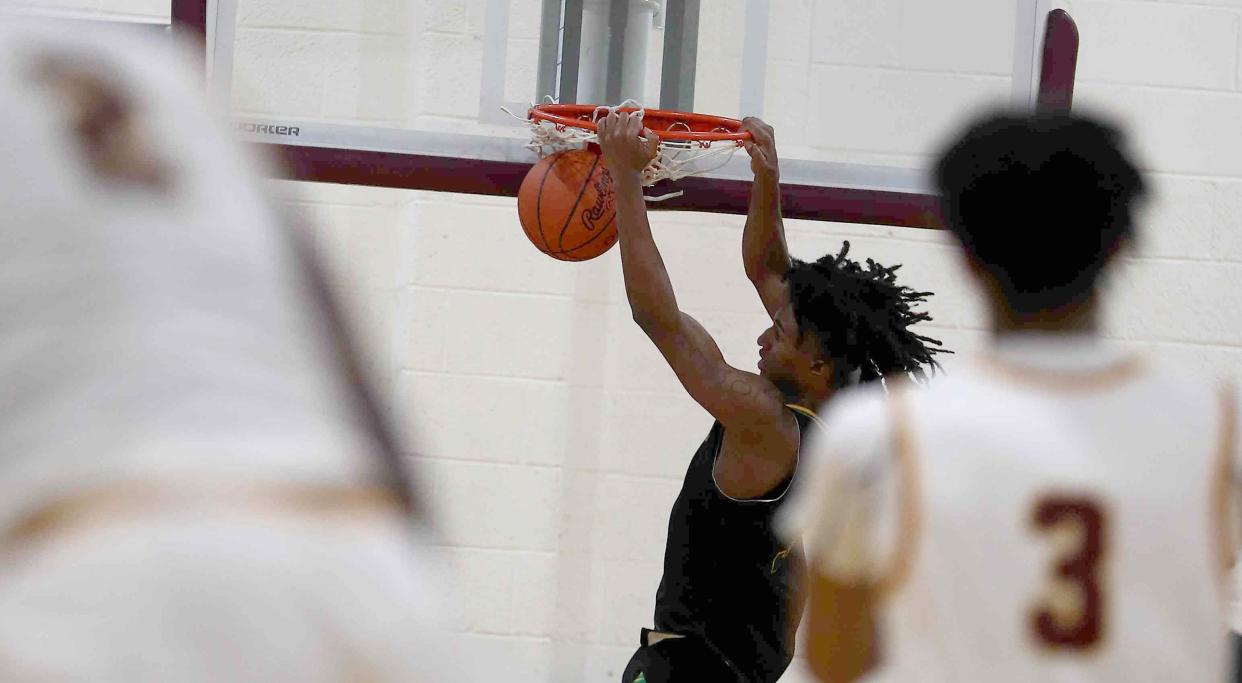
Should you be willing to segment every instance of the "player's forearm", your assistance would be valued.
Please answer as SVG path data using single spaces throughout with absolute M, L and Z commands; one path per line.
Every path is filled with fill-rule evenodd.
M 616 196 L 620 246 L 624 280 L 628 299 L 634 319 L 648 332 L 661 328 L 671 328 L 679 323 L 680 315 L 673 289 L 661 256 L 651 233 L 639 174 L 634 173 L 613 177 L 613 188 Z
M 783 276 L 789 265 L 789 254 L 786 244 L 780 207 L 779 180 L 757 177 L 752 185 L 750 201 L 743 237 L 743 255 L 745 271 L 749 279 L 756 283 L 774 275 Z

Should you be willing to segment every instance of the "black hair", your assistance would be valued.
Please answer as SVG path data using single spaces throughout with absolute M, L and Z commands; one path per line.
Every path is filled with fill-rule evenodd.
M 1062 112 L 1022 115 L 993 112 L 971 124 L 941 156 L 934 170 L 947 223 L 966 251 L 995 281 L 1001 294 L 1016 313 L 1035 313 L 1080 303 L 1090 297 L 1109 258 L 1133 232 L 1132 205 L 1145 193 L 1144 179 L 1124 151 L 1122 134 L 1104 122 Z
M 932 320 L 928 313 L 913 310 L 916 304 L 926 301 L 931 292 L 918 292 L 897 283 L 895 273 L 901 266 L 884 267 L 869 258 L 865 266 L 847 257 L 850 246 L 846 240 L 838 254 L 824 256 L 813 262 L 804 262 L 794 259 L 786 274 L 798 334 L 813 333 L 821 346 L 822 356 L 835 362 L 835 386 L 845 386 L 856 371 L 863 383 L 896 373 L 906 373 L 917 379 L 925 378 L 923 367 L 938 368 L 934 355 L 944 351 L 939 340 L 915 334 L 910 328 L 918 322 Z

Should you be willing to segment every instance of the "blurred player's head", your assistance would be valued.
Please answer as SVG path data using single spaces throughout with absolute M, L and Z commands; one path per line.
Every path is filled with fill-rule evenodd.
M 771 328 L 760 337 L 763 358 L 761 373 L 779 385 L 803 388 L 824 380 L 833 389 L 858 381 L 866 382 L 899 372 L 922 378 L 924 367 L 932 367 L 940 342 L 917 334 L 910 329 L 917 322 L 931 319 L 926 313 L 915 311 L 913 307 L 930 295 L 897 284 L 895 272 L 900 266 L 886 268 L 869 259 L 864 266 L 848 257 L 849 243 L 845 242 L 839 254 L 825 256 L 811 263 L 795 260 L 786 274 L 791 303 L 777 313 Z
M 1134 205 L 1146 191 L 1141 175 L 1124 150 L 1122 136 L 1116 129 L 1093 119 L 1065 113 L 1045 113 L 1034 115 L 992 114 L 972 123 L 943 153 L 935 170 L 948 225 L 960 241 L 974 272 L 980 274 L 994 297 L 1019 319 L 1074 309 L 1092 300 L 1100 276 L 1112 257 L 1134 234 Z
M 25 24 L 0 27 L 0 312 L 0 404 L 0 529 L 48 498 L 131 481 L 205 484 L 225 488 L 266 483 L 345 485 L 391 484 L 397 494 L 395 459 L 374 457 L 392 448 L 358 379 L 345 334 L 299 231 L 292 231 L 266 198 L 254 166 L 210 114 L 188 61 L 154 37 L 136 34 L 128 38 Z

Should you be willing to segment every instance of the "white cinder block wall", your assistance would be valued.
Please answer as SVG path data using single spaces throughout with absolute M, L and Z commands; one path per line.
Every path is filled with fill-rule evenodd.
M 533 251 L 520 230 L 513 200 L 281 182 L 272 189 L 313 219 L 317 241 L 372 348 L 371 366 L 413 439 L 410 454 L 453 562 L 459 607 L 451 628 L 471 656 L 507 658 L 515 680 L 615 681 L 651 613 L 669 510 L 688 459 L 710 424 L 628 318 L 617 253 L 578 266 L 555 262 Z M 1242 115 L 1242 0 L 1075 0 L 1069 4 L 1083 35 L 1076 104 L 1109 113 L 1125 124 L 1156 192 L 1143 223 L 1144 239 L 1113 279 L 1106 334 L 1118 341 L 1221 377 L 1237 372 L 1242 355 Z M 479 99 L 483 0 L 245 0 L 239 21 L 238 110 L 325 121 L 412 125 L 454 131 Z M 779 0 L 773 20 L 794 38 L 772 43 L 779 64 L 768 71 L 767 101 L 783 150 L 854 145 L 849 154 L 862 160 L 908 160 L 912 135 L 946 126 L 959 116 L 937 93 L 1004 97 L 1008 82 L 970 59 L 1007 65 L 1004 41 L 981 35 L 972 57 L 936 39 L 937 6 L 971 4 L 966 0 Z M 739 216 L 661 213 L 652 221 L 682 304 L 715 335 L 731 363 L 752 368 L 765 317 L 741 272 Z M 815 257 L 849 238 L 857 255 L 903 264 L 906 282 L 937 293 L 925 332 L 964 352 L 984 342 L 982 307 L 957 269 L 955 253 L 941 233 L 788 221 L 789 243 L 797 256 Z M 926 92 L 923 108 L 863 117 L 832 105 L 843 97 L 886 99 L 897 87 Z M 40 4 L 110 13 L 167 14 L 161 0 L 34 0 Z M 538 0 L 512 1 L 510 55 L 537 45 Z M 705 22 L 716 32 L 735 30 L 742 2 L 704 3 Z M 721 69 L 698 77 L 711 84 L 741 57 L 727 47 L 701 47 Z M 511 58 L 510 83 L 532 82 L 533 59 Z M 901 33 L 858 33 L 877 16 L 888 16 Z M 980 12 L 1003 12 L 1000 1 L 974 2 Z M 799 664 L 783 680 L 806 681 Z M 705 95 L 696 107 L 719 111 Z M 864 58 L 884 68 L 859 67 Z

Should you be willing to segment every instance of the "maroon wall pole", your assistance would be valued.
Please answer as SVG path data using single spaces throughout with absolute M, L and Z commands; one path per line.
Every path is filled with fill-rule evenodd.
M 1039 109 L 1052 110 L 1070 110 L 1072 104 L 1080 39 L 1076 23 L 1066 11 L 1059 9 L 1050 12 L 1046 30 L 1038 97 L 1037 101 Z
M 171 15 L 173 27 L 179 31 L 196 35 L 205 42 L 206 32 L 207 8 L 207 0 L 171 0 Z

